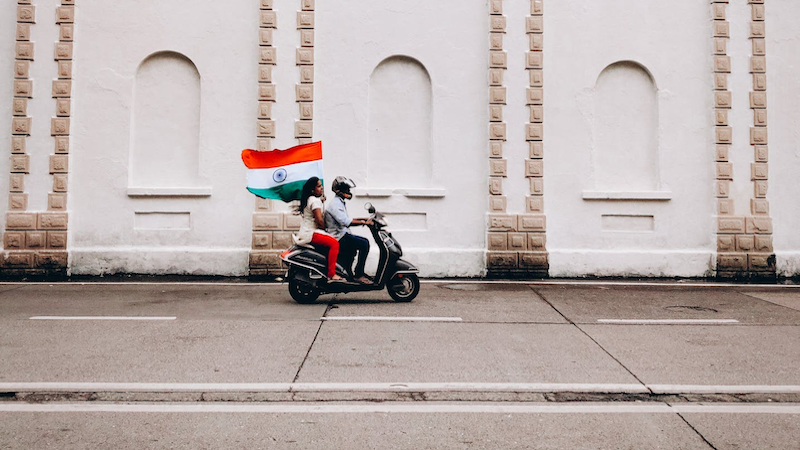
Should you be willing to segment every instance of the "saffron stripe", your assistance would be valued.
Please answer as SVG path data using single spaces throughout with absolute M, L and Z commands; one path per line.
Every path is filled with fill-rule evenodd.
M 293 164 L 318 160 L 322 159 L 322 142 L 315 142 L 313 143 L 300 145 L 286 150 L 258 151 L 250 149 L 246 149 L 242 151 L 242 159 L 247 168 L 252 169 L 265 169 L 281 167 Z

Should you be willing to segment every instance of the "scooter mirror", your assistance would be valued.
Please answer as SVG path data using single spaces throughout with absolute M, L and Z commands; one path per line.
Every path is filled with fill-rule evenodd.
M 375 211 L 375 209 L 371 202 L 366 202 L 364 206 L 365 209 L 369 211 L 367 212 L 374 213 Z

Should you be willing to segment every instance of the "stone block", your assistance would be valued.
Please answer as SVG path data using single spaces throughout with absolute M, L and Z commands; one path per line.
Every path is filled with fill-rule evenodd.
M 507 23 L 506 17 L 501 15 L 490 15 L 490 31 L 496 33 L 503 33 L 506 31 Z
M 776 259 L 774 255 L 768 254 L 748 254 L 748 267 L 750 271 L 755 272 L 770 272 L 774 273 L 776 269 Z
M 751 235 L 738 235 L 734 238 L 736 238 L 736 251 L 746 253 L 752 251 L 754 248 L 755 242 L 755 238 Z
M 527 233 L 508 233 L 508 250 L 521 251 L 527 251 Z
M 259 232 L 252 234 L 252 248 L 257 250 L 260 249 L 265 249 L 267 250 L 272 249 L 272 232 Z
M 46 269 L 66 269 L 68 262 L 68 252 L 59 252 L 49 251 L 47 252 L 39 252 L 35 254 L 35 262 L 37 268 Z
M 764 22 L 750 22 L 750 38 L 765 38 L 766 34 L 766 28 Z
M 56 61 L 63 60 L 73 60 L 73 42 L 59 42 L 55 44 L 54 58 Z
M 490 86 L 498 86 L 503 84 L 503 78 L 504 70 L 502 69 L 494 68 L 489 70 L 489 82 Z
M 305 121 L 301 120 L 299 121 L 295 121 L 295 138 L 311 138 L 313 135 L 313 121 Z
M 66 192 L 68 185 L 68 174 L 53 174 L 53 192 Z
M 17 7 L 17 23 L 35 23 L 36 12 L 35 9 L 36 9 L 34 5 L 26 4 L 19 4 Z
M 726 13 L 726 5 L 721 3 L 713 3 L 712 6 L 713 20 L 727 20 Z
M 75 6 L 62 6 L 57 8 L 56 16 L 56 24 L 74 23 L 75 17 Z
M 489 196 L 489 211 L 493 213 L 501 213 L 506 211 L 507 205 L 507 201 L 506 197 L 502 196 Z
M 713 45 L 713 53 L 716 55 L 725 55 L 727 52 L 727 44 L 728 40 L 725 38 L 714 38 Z
M 489 154 L 490 158 L 503 158 L 503 145 L 502 141 L 489 141 Z
M 268 10 L 272 10 L 273 8 L 273 0 L 260 0 L 260 9 Z
M 764 198 L 767 196 L 768 188 L 768 180 L 756 180 L 754 183 L 754 196 L 757 198 Z
M 7 253 L 5 259 L 5 268 L 16 268 L 21 269 L 34 267 L 34 252 L 30 251 L 13 251 Z
M 275 11 L 269 10 L 260 10 L 260 20 L 259 24 L 261 28 L 277 28 L 277 15 Z
M 258 119 L 270 119 L 272 114 L 272 102 L 258 102 Z
M 533 160 L 529 159 L 525 161 L 525 177 L 541 177 L 544 175 L 543 170 L 543 160 L 537 159 Z
M 66 117 L 56 117 L 51 119 L 51 136 L 64 136 L 69 135 L 70 131 L 70 119 Z
M 751 214 L 758 216 L 769 216 L 769 203 L 767 199 L 751 199 Z
M 68 155 L 60 154 L 55 155 L 50 155 L 50 163 L 49 172 L 50 174 L 59 173 L 69 173 Z
M 274 232 L 272 238 L 272 245 L 274 249 L 279 250 L 284 250 L 289 248 L 293 246 L 294 244 L 291 232 Z
M 531 87 L 542 87 L 544 83 L 543 74 L 543 70 L 535 69 L 533 70 L 528 70 L 529 74 L 529 83 Z
M 68 213 L 51 213 L 37 213 L 37 228 L 40 230 L 67 230 L 68 224 Z
M 503 109 L 502 105 L 490 105 L 489 110 L 489 116 L 490 122 L 503 122 Z
M 255 197 L 255 205 L 256 209 L 262 211 L 262 212 L 267 211 L 274 211 L 274 205 L 272 200 L 259 197 Z
M 57 62 L 58 78 L 61 79 L 72 79 L 72 60 L 61 60 Z
M 768 179 L 768 163 L 755 162 L 757 163 L 751 163 L 751 180 L 764 180 Z
M 528 108 L 530 109 L 530 114 L 529 121 L 532 123 L 542 123 L 544 118 L 544 111 L 543 106 L 539 105 L 532 105 Z
M 526 19 L 526 33 L 544 33 L 543 26 L 544 21 L 542 16 L 527 16 Z
M 728 74 L 722 73 L 714 73 L 714 90 L 728 90 Z
M 18 79 L 25 79 L 29 78 L 30 72 L 30 61 L 15 61 L 14 66 L 14 77 Z
M 28 194 L 24 193 L 20 193 L 10 192 L 9 195 L 9 200 L 8 209 L 12 211 L 26 211 L 28 204 Z
M 489 87 L 489 100 L 490 104 L 506 104 L 507 91 L 505 87 Z
M 300 83 L 314 83 L 314 66 L 300 66 Z
M 754 247 L 754 251 L 758 252 L 773 253 L 773 243 L 771 235 L 755 235 L 754 238 L 755 242 Z
M 63 193 L 52 193 L 48 195 L 48 210 L 53 211 L 65 211 L 67 204 L 67 195 Z
M 282 262 L 280 258 L 281 251 L 252 251 L 249 256 L 249 264 L 251 268 L 257 268 L 282 269 Z
M 4 248 L 6 250 L 21 250 L 25 248 L 25 241 L 26 233 L 22 231 L 6 231 L 3 236 Z
M 277 64 L 277 49 L 274 47 L 259 47 L 259 63 L 262 64 L 273 65 Z
M 487 234 L 488 248 L 491 251 L 504 251 L 508 249 L 508 234 L 503 232 L 499 233 L 493 233 L 491 232 Z
M 543 178 L 530 178 L 530 193 L 534 195 L 543 195 L 544 192 L 543 187 Z
M 301 103 L 298 103 L 299 107 L 299 114 L 300 120 L 306 121 L 310 121 L 314 119 L 313 108 L 313 103 L 305 102 Z
M 12 135 L 23 136 L 29 136 L 30 134 L 32 123 L 32 119 L 28 117 L 12 117 Z
M 534 51 L 538 51 L 540 52 L 544 50 L 544 34 L 529 34 L 529 50 Z
M 67 249 L 67 232 L 61 231 L 47 231 L 47 248 L 52 249 Z
M 766 55 L 766 39 L 752 39 L 752 54 L 758 56 L 762 56 Z
M 753 21 L 765 21 L 765 8 L 763 4 L 751 4 L 751 16 Z
M 503 51 L 489 51 L 489 58 L 490 68 L 507 68 L 507 52 Z
M 715 91 L 715 107 L 718 108 L 730 109 L 732 105 L 732 93 L 728 91 Z
M 46 247 L 46 232 L 40 231 L 27 231 L 26 234 L 26 248 L 35 250 L 42 249 Z
M 754 109 L 754 125 L 757 127 L 765 127 L 768 125 L 767 118 L 767 109 Z
M 60 24 L 59 31 L 59 40 L 63 42 L 68 42 L 74 40 L 74 24 L 70 23 Z
M 713 36 L 721 38 L 730 38 L 730 24 L 726 21 L 713 21 Z
M 518 216 L 518 230 L 526 232 L 544 232 L 546 229 L 546 216 L 537 214 L 525 214 Z
M 315 25 L 315 19 L 313 11 L 297 11 L 297 29 L 313 29 Z
M 52 86 L 52 98 L 63 98 L 70 97 L 71 93 L 72 81 L 70 80 L 54 80 Z
M 275 121 L 271 120 L 257 120 L 257 136 L 262 137 L 275 138 Z
M 20 60 L 32 61 L 34 58 L 34 52 L 35 48 L 33 42 L 16 42 L 15 47 L 15 59 Z
M 9 179 L 9 192 L 24 192 L 24 174 L 12 173 Z
M 526 99 L 528 105 L 543 105 L 543 88 L 528 88 L 526 91 L 527 94 Z
M 543 69 L 543 52 L 526 52 L 526 69 Z M 535 84 L 531 83 L 532 87 Z
M 544 147 L 543 142 L 539 141 L 529 141 L 529 158 L 534 159 L 542 159 L 544 155 Z
M 517 252 L 487 252 L 487 269 L 512 269 L 518 267 L 518 256 Z
M 528 249 L 532 251 L 544 251 L 546 248 L 546 234 L 542 233 L 527 233 Z
M 302 47 L 313 47 L 315 44 L 315 34 L 313 29 L 302 29 L 300 32 L 300 42 Z
M 543 213 L 544 201 L 543 203 L 544 197 L 542 196 L 526 196 L 526 212 L 539 214 Z
M 743 234 L 746 232 L 745 223 L 745 217 L 718 217 L 718 227 L 717 232 L 720 234 Z
M 754 159 L 756 162 L 760 162 L 764 163 L 768 162 L 769 158 L 768 146 L 758 145 L 760 146 L 754 146 Z
M 732 144 L 732 135 L 733 135 L 731 127 L 715 127 L 716 139 L 716 144 Z
M 71 100 L 68 98 L 57 98 L 56 101 L 56 115 L 59 117 L 69 117 L 71 114 Z
M 12 115 L 17 116 L 27 116 L 27 112 L 28 98 L 13 98 L 12 103 Z
M 310 137 L 306 138 L 297 138 L 298 145 L 300 145 L 309 144 L 313 142 L 313 139 Z
M 763 127 L 751 127 L 750 132 L 750 140 L 751 145 L 768 145 L 768 135 L 767 128 Z
M 297 84 L 296 87 L 296 102 L 312 102 L 314 99 L 314 92 L 313 85 L 305 84 Z
M 728 126 L 728 110 L 724 109 L 718 109 L 716 110 L 715 111 L 715 125 L 718 126 Z
M 531 270 L 546 271 L 549 269 L 548 256 L 547 252 L 540 252 L 531 251 L 527 252 L 519 252 L 519 267 Z
M 507 160 L 503 159 L 490 159 L 490 176 L 494 176 L 505 177 L 507 176 Z
M 280 231 L 282 228 L 282 214 L 278 213 L 253 213 L 253 231 Z
M 276 101 L 276 90 L 274 84 L 268 84 L 262 83 L 258 85 L 258 99 L 261 101 L 270 101 L 272 102 Z
M 746 217 L 746 233 L 751 234 L 773 234 L 772 222 L 769 217 Z
M 750 92 L 750 108 L 755 109 L 767 109 L 767 97 L 766 92 L 760 91 L 755 92 Z
M 33 81 L 29 80 L 14 80 L 13 85 L 14 97 L 19 98 L 27 99 L 33 97 Z
M 11 154 L 22 154 L 26 152 L 26 136 L 12 136 L 11 149 Z
M 272 66 L 268 64 L 260 64 L 258 71 L 258 79 L 259 83 L 272 83 Z
M 301 9 L 304 11 L 311 11 L 315 10 L 315 0 L 301 0 Z
M 517 231 L 517 220 L 516 216 L 512 215 L 504 214 L 488 214 L 488 231 L 502 231 L 506 232 L 511 231 Z
M 526 140 L 531 141 L 539 141 L 543 140 L 543 124 L 534 123 L 526 125 Z
M 37 219 L 36 213 L 8 212 L 6 215 L 6 230 L 35 230 L 37 227 L 36 219 Z
M 717 254 L 717 271 L 742 271 L 746 270 L 748 266 L 746 254 L 736 253 Z
M 314 49 L 307 47 L 301 47 L 296 49 L 296 65 L 302 66 L 303 65 L 314 65 Z
M 717 201 L 718 205 L 717 210 L 718 215 L 722 216 L 725 215 L 734 215 L 734 203 L 732 199 L 718 199 Z
M 503 0 L 490 0 L 490 14 L 495 15 L 502 15 L 503 11 Z
M 731 59 L 729 56 L 721 55 L 714 55 L 714 71 L 717 73 L 731 73 Z
M 717 252 L 733 252 L 736 250 L 735 239 L 735 235 L 718 235 L 717 238 Z
M 506 141 L 506 123 L 490 123 L 489 130 L 489 138 L 492 140 L 497 140 Z
M 733 164 L 728 162 L 718 162 L 715 164 L 716 170 L 716 179 L 721 180 L 733 180 Z
M 17 23 L 16 30 L 16 41 L 30 41 L 31 33 L 31 24 L 27 23 Z
M 259 45 L 261 46 L 268 47 L 272 46 L 274 41 L 273 30 L 269 28 L 259 28 Z
M 492 195 L 503 195 L 502 182 L 502 178 L 496 177 L 489 177 L 489 193 Z
M 26 154 L 12 154 L 11 159 L 11 164 L 10 171 L 13 173 L 30 173 L 30 156 Z

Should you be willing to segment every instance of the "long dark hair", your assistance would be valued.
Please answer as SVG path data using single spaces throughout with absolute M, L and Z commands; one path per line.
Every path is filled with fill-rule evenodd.
M 302 191 L 299 210 L 301 214 L 302 214 L 306 206 L 307 206 L 309 197 L 313 195 L 313 192 L 316 186 L 319 181 L 319 177 L 310 177 L 303 186 Z

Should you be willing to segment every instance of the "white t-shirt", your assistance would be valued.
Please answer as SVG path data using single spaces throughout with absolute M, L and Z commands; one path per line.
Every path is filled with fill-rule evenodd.
M 312 240 L 314 232 L 324 232 L 324 231 L 317 229 L 313 211 L 317 209 L 320 209 L 324 217 L 324 206 L 320 198 L 312 195 L 308 200 L 308 202 L 302 213 L 302 220 L 300 230 L 297 235 L 296 243 L 301 244 L 309 244 Z

